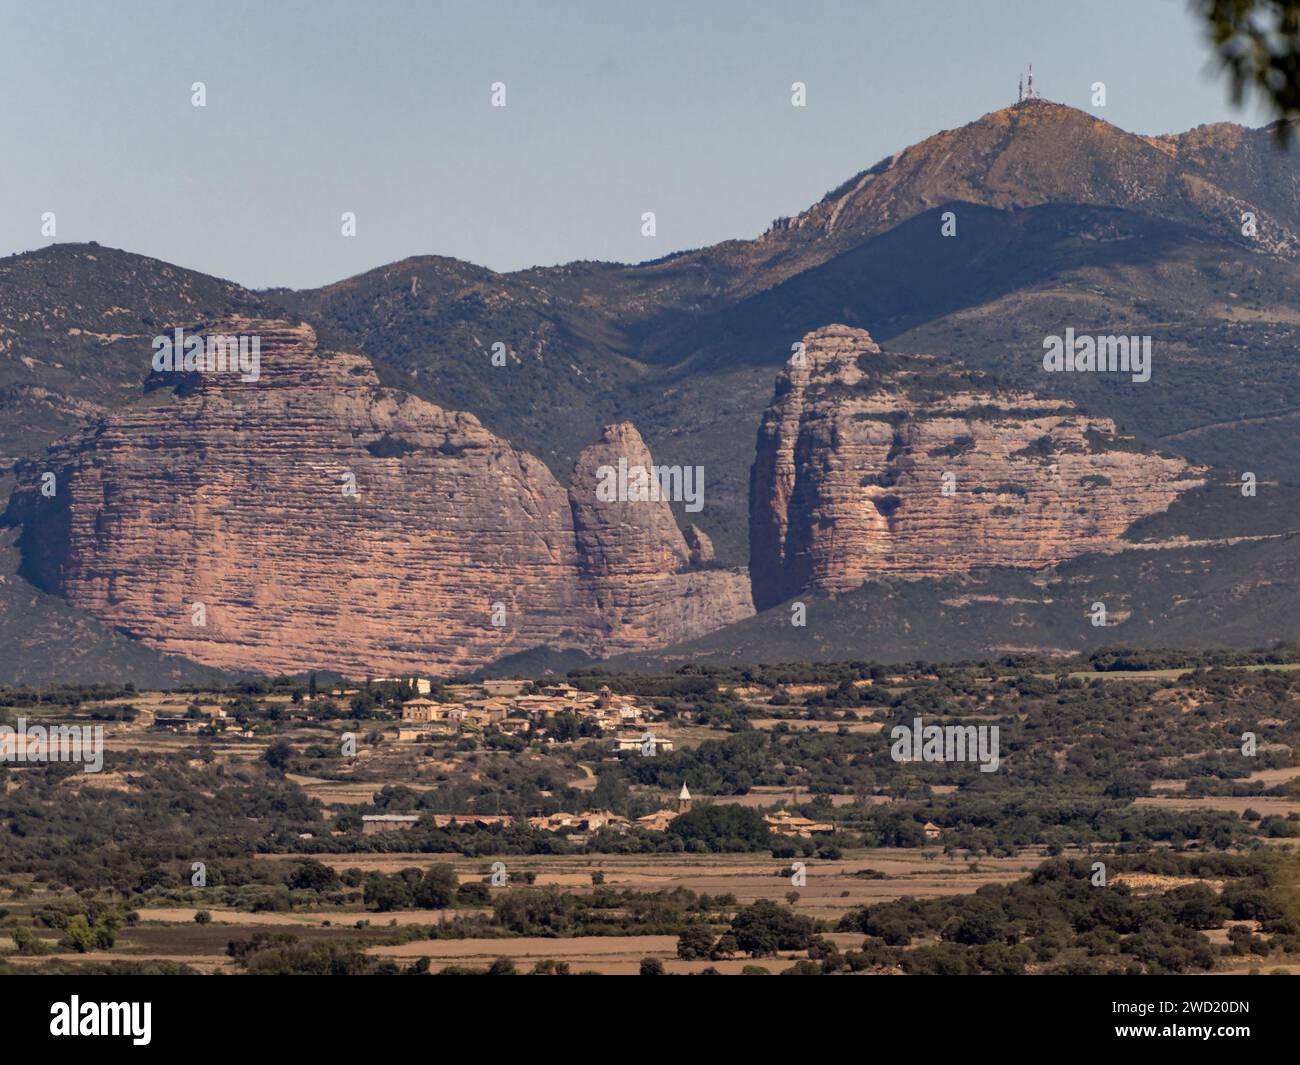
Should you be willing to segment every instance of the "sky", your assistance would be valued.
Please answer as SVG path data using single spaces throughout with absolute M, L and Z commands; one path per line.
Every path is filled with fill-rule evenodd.
M 1236 109 L 1187 0 L 844 0 L 641 0 L 564 0 L 455 2 L 244 0 L 80 2 L 0 0 L 0 255 L 90 239 L 254 286 L 315 287 L 412 255 L 446 255 L 504 271 L 585 259 L 634 262 L 763 232 L 774 218 L 799 213 L 849 177 L 910 144 L 1015 102 L 1018 77 L 1031 61 L 1040 95 L 1090 111 L 1130 131 L 1157 135 L 1224 120 L 1259 126 L 1269 119 L 1261 108 Z M 805 82 L 807 107 L 791 106 L 791 85 Z M 1092 85 L 1106 83 L 1107 106 L 1092 107 Z M 356 214 L 356 236 L 341 235 L 343 212 Z M 206 107 L 192 106 L 192 84 L 205 83 Z M 505 84 L 505 107 L 492 107 L 492 85 Z M 43 213 L 55 213 L 56 235 L 42 236 Z M 643 213 L 655 214 L 655 235 L 642 236 Z

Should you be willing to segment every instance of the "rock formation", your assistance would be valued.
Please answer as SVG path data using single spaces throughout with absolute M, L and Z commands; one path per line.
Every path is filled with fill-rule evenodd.
M 866 331 L 835 324 L 807 334 L 802 364 L 789 364 L 778 377 L 774 401 L 763 416 L 751 478 L 750 548 L 753 601 L 762 610 L 808 589 L 843 593 L 880 574 L 919 578 L 994 566 L 1041 567 L 1088 552 L 1113 549 L 1120 534 L 1136 519 L 1166 509 L 1180 492 L 1202 483 L 1184 460 L 1148 453 L 1117 436 L 1112 420 L 1088 417 L 1070 403 L 996 386 L 988 377 L 925 356 L 882 353 Z
M 603 473 L 608 480 L 623 465 L 626 482 L 635 483 L 638 470 L 647 472 L 645 487 L 656 496 L 662 495 L 648 448 L 631 422 L 606 426 L 602 441 L 585 449 L 575 463 L 570 494 L 580 564 L 604 629 L 604 639 L 609 650 L 622 650 L 679 640 L 686 631 L 704 633 L 754 613 L 747 580 L 743 573 L 720 570 L 687 570 L 711 560 L 712 546 L 707 537 L 692 524 L 685 537 L 676 524 L 668 498 L 640 499 L 631 491 L 626 499 L 603 500 L 599 491 Z M 675 471 L 664 480 L 666 485 L 680 484 Z
M 577 462 L 573 491 L 566 491 L 541 461 L 488 432 L 471 414 L 445 410 L 398 390 L 381 387 L 371 364 L 361 356 L 319 350 L 311 327 L 243 318 L 209 331 L 260 337 L 260 377 L 248 382 L 235 372 L 188 372 L 169 401 L 140 403 L 51 448 L 46 458 L 21 465 L 9 517 L 24 524 L 22 544 L 29 577 L 156 648 L 217 667 L 265 672 L 326 668 L 357 674 L 415 671 L 446 674 L 539 646 L 624 650 L 688 638 L 753 613 L 745 576 L 731 571 L 688 571 L 692 553 L 666 502 L 604 503 L 587 494 L 587 471 L 624 451 L 648 465 L 649 453 L 632 425 L 615 426 Z M 54 495 L 40 492 L 45 473 L 54 474 Z

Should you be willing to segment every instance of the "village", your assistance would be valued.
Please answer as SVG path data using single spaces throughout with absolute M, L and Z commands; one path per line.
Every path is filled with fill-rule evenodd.
M 577 738 L 608 738 L 612 754 L 634 750 L 646 755 L 674 750 L 672 741 L 649 730 L 649 723 L 657 713 L 631 696 L 614 693 L 607 685 L 589 693 L 567 683 L 544 684 L 535 692 L 492 695 L 459 703 L 438 702 L 425 696 L 429 683 L 414 677 L 407 682 L 423 694 L 403 704 L 398 742 L 424 742 L 462 730 L 482 732 L 489 729 L 549 745 Z M 558 812 L 526 819 L 529 826 L 542 831 L 566 834 L 572 842 L 581 844 L 589 834 L 604 829 L 624 834 L 633 826 L 650 831 L 664 831 L 672 820 L 691 809 L 692 797 L 684 782 L 675 809 L 662 809 L 633 821 L 603 809 L 578 813 Z M 363 819 L 363 831 L 369 833 L 398 830 L 413 826 L 419 819 L 411 815 L 371 815 Z M 432 819 L 439 828 L 455 823 L 510 824 L 515 819 L 504 815 L 475 815 L 435 814 Z
M 578 813 L 558 812 L 526 819 L 527 826 L 542 831 L 565 834 L 571 843 L 582 845 L 591 833 L 604 829 L 622 834 L 634 828 L 645 831 L 662 832 L 678 817 L 691 811 L 694 801 L 688 786 L 684 781 L 674 808 L 664 808 L 633 820 L 600 809 Z M 833 833 L 836 827 L 830 823 L 816 822 L 783 809 L 764 814 L 763 820 L 773 835 L 809 838 L 815 833 Z M 499 814 L 436 814 L 425 814 L 438 829 L 458 825 L 515 825 L 521 819 Z M 363 833 L 369 835 L 413 828 L 422 818 L 418 814 L 374 814 L 362 816 Z
M 401 745 L 445 745 L 452 741 L 507 737 L 544 748 L 593 740 L 606 745 L 608 759 L 629 753 L 649 757 L 676 749 L 657 709 L 640 698 L 613 691 L 607 684 L 591 692 L 566 682 L 494 682 L 436 687 L 429 678 L 409 677 L 374 677 L 361 687 L 343 683 L 319 693 L 319 698 L 278 704 L 271 713 L 285 723 L 310 723 L 324 705 L 348 703 L 372 692 L 403 690 L 402 702 L 376 706 L 371 716 L 396 721 L 392 736 Z M 564 835 L 568 842 L 581 846 L 596 832 L 623 834 L 633 830 L 664 833 L 675 819 L 691 810 L 694 802 L 687 781 L 683 781 L 675 803 L 631 820 L 608 810 L 562 811 L 524 818 L 500 813 L 426 813 L 422 816 L 436 828 L 510 826 L 525 822 L 531 829 Z M 141 724 L 159 730 L 232 739 L 253 739 L 259 734 L 255 724 L 231 707 L 195 700 L 185 715 L 144 713 Z M 834 823 L 801 817 L 787 809 L 771 808 L 763 812 L 763 821 L 774 836 L 804 839 L 835 832 Z M 362 832 L 368 835 L 412 829 L 422 818 L 413 813 L 375 813 L 362 816 Z M 940 832 L 932 823 L 925 824 L 926 839 L 937 840 Z
M 398 742 L 423 742 L 463 730 L 480 732 L 490 729 L 544 743 L 554 743 L 573 738 L 610 738 L 613 752 L 642 749 L 672 751 L 672 740 L 656 736 L 648 727 L 656 711 L 641 704 L 635 697 L 614 693 L 605 685 L 596 692 L 586 692 L 566 683 L 546 684 L 536 693 L 499 694 L 457 702 L 441 702 L 428 698 L 429 681 L 413 678 L 409 682 L 422 694 L 402 705 Z M 576 721 L 577 734 L 571 734 Z
M 420 694 L 401 704 L 396 740 L 402 743 L 426 743 L 464 733 L 481 735 L 490 731 L 548 745 L 579 739 L 608 739 L 611 751 L 671 752 L 674 741 L 649 730 L 657 711 L 631 696 L 616 694 L 605 685 L 598 692 L 586 692 L 566 683 L 545 684 L 537 691 L 500 692 L 475 698 L 462 691 L 440 701 L 429 697 L 433 684 L 425 678 L 380 677 L 370 682 L 375 685 L 404 684 Z M 252 738 L 256 733 L 228 707 L 196 700 L 185 715 L 145 713 L 143 724 L 157 729 L 180 733 Z M 319 714 L 312 701 L 281 706 L 278 713 L 287 721 L 310 721 Z M 323 694 L 326 700 L 350 700 L 362 695 L 360 687 L 340 686 Z
M 579 738 L 608 740 L 611 756 L 630 751 L 646 756 L 674 750 L 673 740 L 651 730 L 658 711 L 632 696 L 613 692 L 607 685 L 592 693 L 565 682 L 538 685 L 533 691 L 522 690 L 449 703 L 429 698 L 431 683 L 420 678 L 382 678 L 383 682 L 401 681 L 421 694 L 403 703 L 397 741 L 419 743 L 467 732 L 495 731 L 544 744 L 555 744 Z M 531 829 L 564 834 L 570 843 L 582 845 L 591 834 L 602 830 L 623 834 L 633 829 L 663 833 L 676 818 L 691 811 L 694 801 L 687 782 L 683 781 L 676 804 L 632 820 L 607 810 L 563 811 L 525 819 Z M 835 826 L 779 810 L 763 816 L 772 834 L 808 838 L 814 833 L 832 833 Z M 437 828 L 468 824 L 483 826 L 515 824 L 519 819 L 503 814 L 441 814 L 428 815 Z M 363 816 L 363 833 L 370 834 L 411 829 L 421 818 L 413 814 L 375 814 Z

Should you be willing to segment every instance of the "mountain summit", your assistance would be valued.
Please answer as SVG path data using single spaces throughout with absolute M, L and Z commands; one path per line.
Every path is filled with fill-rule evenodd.
M 1201 128 L 1176 137 L 1148 137 L 1129 133 L 1084 111 L 1036 97 L 991 113 L 961 128 L 940 132 L 854 176 L 799 216 L 778 221 L 761 241 L 784 249 L 801 248 L 805 257 L 822 261 L 939 205 L 969 202 L 999 209 L 1025 208 L 1052 203 L 1099 205 L 1136 210 L 1163 217 L 1211 222 L 1225 237 L 1241 239 L 1240 220 L 1230 209 L 1237 204 L 1275 222 L 1270 238 L 1275 250 L 1294 256 L 1300 249 L 1300 208 L 1294 160 L 1275 149 L 1270 132 L 1225 125 Z

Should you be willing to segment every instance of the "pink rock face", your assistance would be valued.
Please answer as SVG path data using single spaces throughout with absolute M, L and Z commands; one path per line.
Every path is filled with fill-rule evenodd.
M 630 422 L 605 427 L 602 441 L 585 448 L 575 464 L 570 495 L 580 563 L 604 627 L 607 647 L 620 650 L 687 639 L 737 621 L 754 613 L 747 575 L 740 571 L 687 569 L 711 559 L 712 543 L 699 531 L 694 543 L 678 529 L 669 500 L 634 498 L 601 501 L 601 480 L 607 485 L 621 465 L 628 473 L 624 482 L 633 483 L 636 469 L 651 470 L 654 463 L 644 441 Z
M 659 495 L 659 486 L 653 477 L 646 477 L 644 487 L 636 482 L 637 471 L 652 471 L 654 464 L 648 448 L 632 423 L 605 426 L 602 441 L 585 448 L 576 462 L 571 481 L 570 495 L 578 546 L 586 573 L 620 582 L 634 581 L 638 577 L 675 572 L 689 564 L 689 550 L 667 500 L 633 498 L 636 488 Z M 617 489 L 620 466 L 628 498 L 601 499 L 601 482 Z
M 1043 567 L 1087 552 L 1118 549 L 1118 537 L 1136 519 L 1166 509 L 1179 493 L 1202 483 L 1184 460 L 1139 452 L 1117 439 L 1112 420 L 1087 417 L 1068 402 L 994 387 L 984 376 L 924 356 L 883 354 L 865 331 L 836 324 L 806 335 L 804 365 L 788 365 L 777 380 L 776 398 L 763 417 L 751 480 L 751 574 L 755 602 L 761 610 L 810 588 L 837 593 L 854 589 L 876 576 L 926 577 L 990 566 Z
M 380 383 L 367 359 L 319 349 L 309 326 L 247 320 L 223 323 L 218 331 L 260 336 L 260 378 L 244 382 L 237 373 L 194 373 L 170 401 L 125 412 L 53 448 L 47 460 L 24 467 L 15 500 L 25 519 L 24 545 L 29 569 L 76 604 L 160 649 L 219 667 L 267 672 L 325 668 L 356 674 L 408 671 L 447 674 L 534 647 L 642 647 L 695 635 L 753 612 L 743 574 L 679 574 L 690 554 L 666 504 L 622 504 L 644 508 L 623 519 L 575 503 L 542 462 L 490 433 L 470 414 L 445 410 Z M 57 470 L 59 491 L 49 500 L 39 494 L 40 472 Z M 714 600 L 708 610 L 677 599 L 689 593 Z M 626 426 L 626 443 L 649 455 L 634 428 Z M 575 511 L 583 514 L 582 534 L 575 533 Z

